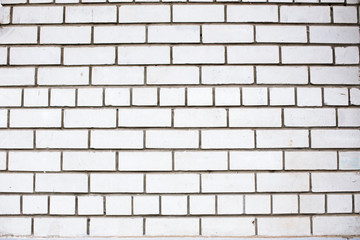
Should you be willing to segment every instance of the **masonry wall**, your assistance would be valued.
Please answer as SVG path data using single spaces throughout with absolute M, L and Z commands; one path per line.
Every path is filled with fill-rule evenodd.
M 188 1 L 74 0 L 3 0 L 0 14 L 0 236 L 73 236 L 273 236 L 355 236 L 360 234 L 360 146 L 359 9 L 356 0 L 312 0 Z

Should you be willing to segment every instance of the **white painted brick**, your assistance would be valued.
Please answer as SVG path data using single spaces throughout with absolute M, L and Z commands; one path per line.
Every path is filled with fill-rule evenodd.
M 91 133 L 91 145 L 90 143 L 91 148 L 110 149 L 122 149 L 126 148 L 133 149 L 139 149 L 143 148 L 143 131 L 131 130 L 122 131 L 118 130 L 93 130 Z
M 154 25 L 148 27 L 148 42 L 153 43 L 200 43 L 200 26 L 184 25 Z
M 352 195 L 348 194 L 334 195 L 336 194 L 329 194 L 331 195 L 327 195 L 327 212 L 330 213 L 351 213 L 352 211 Z
M 224 218 L 206 217 L 208 218 L 203 218 L 201 223 L 202 227 L 202 235 L 207 236 L 251 236 L 255 235 L 255 231 L 254 218 L 237 218 L 233 217 L 229 218 Z
M 284 109 L 284 124 L 286 127 L 290 127 L 294 126 L 299 127 L 317 126 L 321 127 L 326 126 L 335 126 L 336 124 L 336 118 L 335 109 L 326 109 L 306 108 L 303 108 L 299 109 Z
M 197 67 L 184 67 L 172 66 L 170 67 L 148 67 L 147 70 L 147 83 L 150 84 L 172 84 L 170 85 L 177 84 L 198 84 L 199 82 L 199 68 Z
M 112 171 L 116 170 L 115 167 L 115 152 L 63 152 L 63 170 L 86 171 Z
M 250 173 L 214 173 L 212 174 L 202 174 L 201 178 L 202 178 L 201 185 L 202 183 L 202 192 L 206 193 L 207 192 L 217 192 L 221 193 L 232 192 L 255 192 L 255 181 L 254 174 Z
M 173 63 L 176 64 L 196 64 L 217 63 L 224 63 L 225 61 L 225 50 L 223 46 L 177 46 L 173 47 Z
M 159 196 L 134 196 L 133 199 L 134 216 L 135 215 L 146 215 L 159 214 Z
M 213 89 L 211 88 L 188 88 L 187 91 L 187 105 L 190 106 L 209 106 L 213 105 Z
M 290 170 L 322 170 L 337 169 L 337 156 L 336 152 L 332 152 L 326 151 L 328 152 L 308 151 L 293 151 L 285 152 L 285 169 Z
M 276 46 L 256 46 L 245 45 L 241 46 L 231 46 L 227 47 L 227 58 L 229 63 L 242 63 L 240 64 L 247 63 L 245 64 L 252 63 L 279 63 L 279 48 Z
M 316 84 L 340 84 L 344 85 L 353 84 L 358 84 L 360 83 L 360 79 L 358 73 L 360 68 L 356 67 L 311 67 L 310 70 L 310 75 L 311 83 Z
M 34 218 L 34 235 L 37 236 L 45 236 L 43 237 L 50 236 L 87 236 L 87 219 L 79 217 L 75 218 L 53 217 L 51 218 Z
M 321 88 L 297 88 L 297 105 L 300 106 L 322 106 L 322 93 Z
M 0 149 L 20 149 L 18 148 L 25 149 L 29 149 L 33 148 L 34 136 L 33 131 L 29 130 L 3 130 L 1 131 L 0 132 Z
M 339 168 L 342 169 L 359 169 L 360 167 L 360 152 L 339 152 Z
M 199 235 L 199 218 L 192 218 L 186 217 L 188 218 L 146 218 L 146 235 L 151 236 L 194 236 Z
M 122 173 L 114 174 L 104 174 L 98 173 L 100 174 L 91 174 L 90 179 L 90 192 L 96 192 L 113 193 L 120 192 L 118 193 L 127 192 L 132 192 L 136 193 L 139 192 L 143 192 L 144 188 L 144 178 L 142 174 L 126 174 Z M 114 183 L 109 185 L 109 182 Z
M 325 213 L 325 195 L 319 194 L 313 194 L 309 195 L 300 195 L 300 213 Z
M 231 88 L 215 88 L 215 105 L 218 106 L 239 106 L 240 104 L 240 89 L 238 88 L 233 88 L 229 87 Z
M 11 192 L 33 192 L 33 174 L 21 173 L 10 173 L 12 174 L 6 173 L 0 173 L 0 190 L 2 193 Z
M 33 68 L 1 68 L 0 71 L 0 86 L 10 86 L 29 85 L 34 85 L 35 81 L 35 69 Z M 0 98 L 3 93 L 2 89 L 0 89 L 0 93 L 1 91 Z M 15 91 L 10 89 L 9 89 L 6 91 Z M 1 99 L 0 103 L 4 101 Z
M 198 148 L 199 144 L 199 135 L 198 131 L 192 130 L 146 130 L 146 147 L 149 148 Z
M 190 196 L 189 207 L 190 205 L 190 214 L 195 215 L 211 215 L 215 214 L 215 196 L 213 195 L 194 195 Z
M 253 27 L 249 25 L 203 25 L 202 28 L 202 39 L 204 43 L 227 43 L 248 42 L 253 42 L 254 40 Z
M 128 88 L 106 88 L 105 91 L 105 100 L 104 104 L 107 106 L 129 106 L 130 104 L 130 89 Z
M 280 20 L 281 22 L 292 23 L 330 23 L 330 7 L 328 6 L 281 6 L 280 9 Z
M 319 172 L 315 173 L 312 173 L 312 192 L 334 192 L 355 191 L 359 191 L 360 187 L 360 177 L 358 173 L 354 172 L 338 172 L 324 173 Z
M 3 26 L 0 30 L 0 44 L 36 44 L 37 42 L 37 27 L 33 26 L 15 27 L 9 27 Z
M 34 24 L 45 23 L 49 24 L 62 23 L 63 21 L 63 7 L 58 6 L 54 7 L 55 6 L 49 7 L 43 7 L 39 6 L 35 7 L 31 7 L 25 6 L 27 7 L 14 7 L 13 10 L 13 16 L 12 23 L 17 24 Z
M 251 130 L 203 130 L 201 134 L 202 149 L 216 149 L 229 148 L 233 149 L 240 148 L 254 148 L 254 132 Z
M 118 126 L 123 127 L 171 127 L 171 109 L 119 109 L 118 114 L 119 112 L 119 121 Z
M 91 27 L 85 26 L 69 26 L 63 27 L 59 26 L 55 27 L 47 27 L 45 26 L 40 28 L 40 43 L 43 44 L 90 44 L 91 40 Z
M 117 47 L 118 55 L 118 64 L 122 65 L 135 64 L 170 64 L 170 48 L 166 46 L 127 46 L 123 47 Z
M 140 67 L 94 67 L 92 74 L 92 83 L 95 85 L 138 85 L 144 83 L 144 68 Z
M 173 8 L 173 21 L 176 22 L 224 22 L 224 6 L 220 5 L 212 5 L 214 6 L 206 5 L 174 5 Z
M 310 229 L 310 217 L 270 217 L 266 218 L 262 217 L 257 219 L 258 229 L 258 235 L 263 236 L 311 236 Z
M 175 152 L 174 159 L 174 169 L 177 170 L 197 171 L 200 170 L 227 170 L 227 153 L 222 151 L 222 152 L 203 151 L 199 152 L 192 152 L 189 151 L 185 152 Z
M 325 46 L 318 46 L 314 47 L 306 46 L 296 46 L 292 47 L 281 47 L 282 55 L 282 63 L 289 64 L 312 63 L 314 64 L 319 63 L 332 63 L 333 60 L 332 51 L 331 47 Z
M 17 152 L 9 152 L 9 161 L 8 166 L 9 170 L 18 171 L 60 171 L 60 152 L 38 152 L 22 151 Z
M 106 196 L 106 214 L 109 215 L 131 215 L 132 208 L 131 197 L 132 196 Z
M 281 106 L 281 105 L 290 106 L 295 105 L 295 92 L 294 88 L 271 88 L 269 89 L 270 99 L 270 105 Z
M 315 216 L 313 219 L 313 233 L 315 236 L 320 235 L 359 235 L 360 233 L 359 227 L 360 225 L 360 218 L 357 216 Z
M 297 214 L 298 212 L 298 196 L 296 195 L 287 195 L 283 194 L 285 195 L 273 195 L 272 198 L 273 209 L 273 213 L 278 214 Z
M 17 4 L 26 3 L 26 0 L 3 0 L 2 3 L 2 4 L 6 4 L 4 5 L 9 4 Z
M 0 65 L 6 65 L 7 63 L 7 48 L 5 47 L 1 47 L 0 50 Z
M 115 47 L 112 47 L 109 46 L 105 47 L 84 47 L 80 48 L 76 47 L 70 48 L 64 48 L 64 64 L 67 65 L 92 65 L 103 64 L 107 65 L 116 63 L 115 62 L 115 51 L 116 51 Z
M 151 193 L 195 193 L 200 191 L 200 178 L 198 174 L 193 174 L 186 173 L 182 174 L 148 174 L 146 177 L 146 192 Z
M 281 109 L 271 108 L 273 109 L 259 108 L 238 108 L 240 109 L 234 108 L 230 108 L 229 111 L 229 126 L 232 127 L 281 127 Z
M 167 171 L 172 170 L 172 157 L 170 152 L 119 152 L 119 170 L 122 171 Z
M 40 128 L 61 127 L 61 109 L 11 109 L 10 112 L 10 127 L 15 128 Z
M 143 229 L 143 218 L 90 218 L 90 235 L 93 236 L 138 236 L 142 235 Z
M 338 64 L 355 64 L 359 63 L 359 48 L 355 47 L 336 47 L 335 50 L 335 63 Z
M 11 48 L 10 49 L 10 64 L 15 65 L 53 65 L 60 64 L 60 55 L 61 49 L 57 47 L 13 47 Z
M 171 196 L 162 196 L 161 199 L 161 210 L 163 215 L 186 215 L 187 213 L 187 197 L 185 196 L 173 196 L 169 195 Z
M 289 67 L 285 66 L 286 67 L 280 66 L 260 66 L 256 68 L 257 78 L 257 83 L 260 84 L 307 84 L 308 82 L 308 72 L 306 67 L 300 66 L 294 66 Z
M 259 5 L 255 6 L 249 5 L 229 5 L 227 8 L 227 21 L 230 22 L 277 22 L 278 20 L 278 7 L 269 5 L 268 6 L 264 5 Z
M 64 127 L 69 128 L 96 128 L 100 127 L 105 128 L 111 128 L 116 127 L 116 109 L 66 109 L 64 112 Z
M 77 105 L 80 106 L 102 106 L 103 104 L 103 89 L 101 88 L 79 88 L 77 94 Z
M 5 106 L 19 106 L 21 105 L 22 93 L 21 89 L 15 88 L 12 89 L 0 88 L 0 106 L 4 107 Z
M 52 88 L 51 91 L 50 106 L 75 106 L 75 89 L 60 89 Z
M 31 218 L 17 217 L 0 217 L 0 231 L 1 235 L 5 236 L 8 235 L 27 236 L 31 235 L 31 227 L 32 223 L 31 222 Z
M 75 213 L 75 196 L 57 195 L 55 196 L 50 196 L 50 214 L 55 215 L 64 215 L 62 214 L 70 215 L 74 215 Z
M 85 174 L 70 174 L 72 173 L 67 174 L 61 173 L 63 174 L 53 173 L 46 173 L 42 174 L 36 174 L 36 182 L 35 191 L 38 192 L 88 192 L 88 176 Z
M 202 68 L 202 83 L 207 84 L 250 84 L 254 82 L 253 69 L 253 67 L 243 66 L 205 66 L 203 67 Z
M 8 111 L 5 109 L 1 110 L 0 111 L 0 128 L 5 128 L 7 127 L 8 119 Z
M 356 126 L 360 126 L 360 109 L 338 109 L 338 125 L 341 126 L 347 126 L 347 127 L 351 126 L 356 127 Z
M 39 68 L 38 71 L 38 84 L 41 85 L 85 85 L 89 84 L 89 68 L 87 67 L 72 67 L 56 68 L 50 67 L 52 68 Z
M 9 214 L 11 215 L 16 214 L 20 214 L 20 196 L 18 195 L 0 195 L 0 214 L 2 215 Z M 1 230 L 0 232 L 3 233 Z
M 360 37 L 358 33 L 358 27 L 346 26 L 310 26 L 310 42 L 313 43 L 359 43 L 360 39 Z
M 159 102 L 160 106 L 181 106 L 185 105 L 185 88 L 160 88 L 160 98 Z
M 143 26 L 95 26 L 94 31 L 94 43 L 144 43 L 145 41 L 145 27 Z
M 257 191 L 260 192 L 300 192 L 309 191 L 310 186 L 309 183 L 309 173 L 257 173 Z
M 256 41 L 259 42 L 270 42 L 297 43 L 303 43 L 307 42 L 307 37 L 306 28 L 305 26 L 285 25 L 278 26 L 276 25 L 266 25 L 262 26 L 256 26 Z
M 78 199 L 78 214 L 81 215 L 102 215 L 103 213 L 103 197 L 101 196 L 79 196 Z
M 0 24 L 9 24 L 10 22 L 10 7 L 3 7 L 3 5 L 0 11 Z
M 226 113 L 225 109 L 174 109 L 174 126 L 177 127 L 226 127 Z
M 271 210 L 271 204 L 270 195 L 245 195 L 245 213 L 248 214 L 270 214 Z
M 267 105 L 268 103 L 268 95 L 267 88 L 253 87 L 255 88 L 242 88 L 242 104 L 247 106 L 262 105 Z
M 233 170 L 281 170 L 283 166 L 282 165 L 282 152 L 280 151 L 230 151 L 230 169 Z
M 170 22 L 170 6 L 168 5 L 133 5 L 123 5 L 119 7 L 119 22 L 122 23 L 135 23 L 140 22 L 138 23 L 155 22 Z
M 360 89 L 356 88 L 351 88 L 350 91 L 350 101 L 351 105 L 360 105 Z
M 223 195 L 218 195 L 217 200 L 217 206 L 218 214 L 240 214 L 244 213 L 244 196 L 242 195 L 225 195 L 221 194 Z
M 256 134 L 257 140 L 257 147 L 260 148 L 300 148 L 309 146 L 308 134 L 308 130 L 257 130 Z
M 346 88 L 324 88 L 324 105 L 329 105 L 333 106 L 340 105 L 347 106 L 349 103 L 348 89 Z
M 156 106 L 158 102 L 157 96 L 157 92 L 158 92 L 157 88 L 134 88 L 132 91 L 132 104 L 136 106 L 136 105 L 141 106 Z
M 88 130 L 36 130 L 36 144 L 37 148 L 88 148 Z
M 24 106 L 35 107 L 45 106 L 44 107 L 48 106 L 49 98 L 48 93 L 49 95 L 49 90 L 44 88 L 45 89 L 39 88 L 27 88 L 29 89 L 24 89 Z
M 334 6 L 333 9 L 334 23 L 357 23 L 357 14 L 356 7 L 348 6 Z
M 67 6 L 66 8 L 65 21 L 67 23 L 92 23 L 111 22 L 115 23 L 116 21 L 117 10 L 116 6 Z
M 7 153 L 5 152 L 0 152 L 0 170 L 6 170 L 7 166 L 7 158 L 6 160 L 7 156 Z
M 26 214 L 47 214 L 48 212 L 48 197 L 46 196 L 33 196 L 29 195 L 31 196 L 23 196 L 22 205 L 23 213 Z
M 313 148 L 359 148 L 360 146 L 360 131 L 358 130 L 312 130 L 311 133 L 311 142 Z

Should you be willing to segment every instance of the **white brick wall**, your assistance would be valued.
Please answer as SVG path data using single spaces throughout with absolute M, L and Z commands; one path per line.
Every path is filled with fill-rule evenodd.
M 316 237 L 354 237 L 360 235 L 360 144 L 359 9 L 357 0 L 213 0 L 0 0 L 0 238 L 103 237 L 243 237 L 247 238 Z

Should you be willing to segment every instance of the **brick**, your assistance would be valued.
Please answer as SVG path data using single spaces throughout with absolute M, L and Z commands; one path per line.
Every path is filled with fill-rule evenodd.
M 273 213 L 278 214 L 297 214 L 298 212 L 298 196 L 294 194 L 295 195 L 273 195 L 272 198 L 273 209 Z
M 257 130 L 257 147 L 260 148 L 300 148 L 309 146 L 308 134 L 308 130 Z
M 317 236 L 318 235 L 353 235 L 357 235 L 360 233 L 359 229 L 360 223 L 360 218 L 357 216 L 315 216 L 313 219 L 313 234 Z
M 159 214 L 159 196 L 134 196 L 133 200 L 134 210 L 134 215 L 146 215 Z
M 128 5 L 124 5 L 119 7 L 119 22 L 122 23 L 137 23 L 166 22 L 170 22 L 170 6 L 166 5 L 156 5 L 158 6 L 152 5 L 154 6 L 148 5 L 133 5 L 135 6 Z
M 347 170 L 354 169 L 359 169 L 360 167 L 360 152 L 339 152 L 339 169 L 349 169 Z
M 200 191 L 200 178 L 198 174 L 183 173 L 185 174 L 148 174 L 146 177 L 146 192 L 149 193 L 195 193 Z
M 75 93 L 76 95 L 75 89 L 60 89 L 52 88 L 51 91 L 50 102 L 50 106 L 75 106 Z
M 102 215 L 104 210 L 103 209 L 103 197 L 101 196 L 79 196 L 78 199 L 78 214 L 81 215 Z
M 169 195 L 171 196 L 161 196 L 161 210 L 163 215 L 186 215 L 187 213 L 187 197 L 185 196 L 173 196 Z
M 103 104 L 103 89 L 101 88 L 82 88 L 77 90 L 77 105 L 80 106 L 102 106 Z
M 33 196 L 29 195 L 31 196 L 23 196 L 22 204 L 23 214 L 47 214 L 48 212 L 48 197 L 46 196 Z
M 282 55 L 282 63 L 289 64 L 310 63 L 314 64 L 319 63 L 324 63 L 324 64 L 333 62 L 332 50 L 331 47 L 325 46 L 310 47 L 308 46 L 299 46 L 295 47 L 281 47 Z
M 22 93 L 21 89 L 14 88 L 12 89 L 0 88 L 0 105 L 1 107 L 10 106 L 21 106 L 22 97 Z
M 94 29 L 94 43 L 144 43 L 145 41 L 145 27 L 143 26 L 95 26 Z
M 233 217 L 221 218 L 210 217 L 206 218 L 203 218 L 201 223 L 202 227 L 202 235 L 207 236 L 250 236 L 255 235 L 255 227 L 253 223 L 254 218 L 245 218 L 243 217 L 239 218 Z
M 307 84 L 308 82 L 308 72 L 306 67 L 300 66 L 294 66 L 289 67 L 285 66 L 286 67 L 280 66 L 260 66 L 256 68 L 257 78 L 257 83 L 260 84 Z
M 10 235 L 24 236 L 28 236 L 31 235 L 31 227 L 32 223 L 31 222 L 31 218 L 17 217 L 0 217 L 0 231 L 3 236 Z
M 324 105 L 337 106 L 335 105 L 347 106 L 349 103 L 348 89 L 346 88 L 324 88 Z
M 69 128 L 98 128 L 96 127 L 109 128 L 116 127 L 116 109 L 103 109 L 99 110 L 95 109 L 66 109 L 64 112 L 64 127 Z
M 48 93 L 49 95 L 49 90 L 45 88 L 44 89 L 34 88 L 30 88 L 28 89 L 24 89 L 24 106 L 34 107 L 38 107 L 42 106 L 47 107 L 49 103 L 48 102 L 49 98 Z
M 360 80 L 358 76 L 358 71 L 359 71 L 358 67 L 311 67 L 310 70 L 310 75 L 311 83 L 316 84 L 340 84 L 344 85 L 359 84 Z
M 144 191 L 144 185 L 143 174 L 126 174 L 122 173 L 112 174 L 104 174 L 101 173 L 97 174 L 90 174 L 90 192 L 114 193 L 121 193 L 128 192 L 139 193 Z M 114 184 L 109 184 L 110 181 Z
M 12 47 L 14 48 L 10 48 L 10 64 L 15 65 L 53 65 L 60 64 L 60 48 L 56 47 L 36 47 L 38 48 L 30 47 Z
M 360 95 L 360 89 L 355 88 L 351 88 L 350 91 L 350 101 L 351 105 L 360 105 L 360 99 L 359 101 L 360 97 L 359 99 Z
M 338 64 L 355 64 L 359 63 L 359 48 L 355 47 L 336 47 L 335 50 L 335 63 Z
M 218 214 L 240 214 L 244 213 L 244 196 L 242 195 L 218 195 L 217 200 L 217 204 Z
M 214 6 L 206 5 L 177 5 L 173 6 L 173 21 L 176 22 L 224 22 L 224 6 L 220 5 L 212 5 Z
M 3 215 L 7 214 L 11 215 L 16 214 L 20 214 L 20 196 L 16 195 L 12 196 L 10 195 L 0 195 L 0 214 Z M 0 232 L 3 233 L 1 230 Z M 1 223 L 1 219 L 0 221 Z
M 174 126 L 177 127 L 226 127 L 226 111 L 223 109 L 174 109 Z
M 283 168 L 282 163 L 283 159 L 282 158 L 282 151 L 230 151 L 230 169 L 233 170 L 280 170 Z
M 303 152 L 295 151 L 293 152 L 285 152 L 285 169 L 290 170 L 324 170 L 337 169 L 337 156 L 336 152 L 328 152 L 330 151 L 325 152 L 309 151 Z
M 119 121 L 118 126 L 123 127 L 171 127 L 171 113 L 170 109 L 119 109 Z
M 169 84 L 171 85 L 176 84 L 198 84 L 199 82 L 199 68 L 197 67 L 184 67 L 172 66 L 170 67 L 148 67 L 147 70 L 147 83 L 150 84 L 158 84 L 156 85 Z
M 95 85 L 138 85 L 144 83 L 144 67 L 94 67 L 92 71 L 92 83 Z
M 360 39 L 358 32 L 357 27 L 347 26 L 314 26 L 310 26 L 310 42 L 313 43 L 336 43 L 334 44 L 340 43 L 338 44 L 344 43 L 342 44 L 349 43 L 359 43 Z
M 87 181 L 88 183 L 88 176 L 85 174 L 70 174 L 61 173 L 63 174 L 53 173 L 42 173 L 44 174 L 38 173 L 40 174 L 36 174 L 36 182 L 35 191 L 38 192 L 87 192 L 88 190 Z
M 340 194 L 342 195 L 329 194 L 331 195 L 327 195 L 327 212 L 330 213 L 351 213 L 352 211 L 352 195 L 350 194 Z
M 300 106 L 322 106 L 322 93 L 321 88 L 298 88 L 296 89 L 297 93 L 297 105 Z
M 46 27 L 46 26 L 40 28 L 40 43 L 43 44 L 90 44 L 91 40 L 91 27 L 83 26 L 74 26 L 58 27 L 60 26 L 54 27 Z
M 254 82 L 253 67 L 245 66 L 203 66 L 202 69 L 202 83 L 205 84 L 250 84 Z
M 249 25 L 203 25 L 202 28 L 202 41 L 205 43 L 230 43 L 249 42 L 253 42 L 254 40 L 253 27 Z
M 143 229 L 143 218 L 107 218 L 101 217 L 103 218 L 90 218 L 90 235 L 93 236 L 138 236 L 142 235 Z
M 310 186 L 309 183 L 309 173 L 257 173 L 257 191 L 260 192 L 302 192 L 309 191 Z
M 209 106 L 213 105 L 213 89 L 211 88 L 188 88 L 187 91 L 187 105 L 190 106 Z
M 192 130 L 146 130 L 146 148 L 198 148 L 199 144 L 199 135 L 198 131 Z
M 157 98 L 158 92 L 157 88 L 133 88 L 132 91 L 132 105 L 139 106 L 155 106 L 158 104 L 158 100 Z
M 9 160 L 8 166 L 9 170 L 16 171 L 60 171 L 60 152 L 38 152 L 22 151 L 20 152 L 9 152 Z
M 313 194 L 309 195 L 300 195 L 300 213 L 325 213 L 325 195 L 317 194 Z
M 55 109 L 27 109 L 29 110 L 23 109 L 11 109 L 10 112 L 10 127 L 15 128 L 40 128 L 61 127 L 61 110 Z
M 231 88 L 215 88 L 215 105 L 218 106 L 239 106 L 240 104 L 240 89 L 238 88 L 233 88 L 229 87 Z
M 188 218 L 146 218 L 146 235 L 151 236 L 194 236 L 199 235 L 199 218 L 192 218 L 186 217 Z
M 172 157 L 170 152 L 119 152 L 119 170 L 122 171 L 168 171 L 172 170 Z
M 167 25 L 154 25 L 148 27 L 148 42 L 153 43 L 200 43 L 200 27 L 191 25 L 173 25 L 175 26 Z
M 23 173 L 10 173 L 12 174 L 6 173 L 0 173 L 0 190 L 2 193 L 21 192 L 33 192 L 33 174 Z
M 7 56 L 8 54 L 7 53 L 8 49 L 4 47 L 1 47 L 0 50 L 0 65 L 6 65 L 7 63 L 8 56 Z
M 63 170 L 74 171 L 115 171 L 115 152 L 63 152 Z
M 319 172 L 317 173 L 313 173 L 312 176 L 312 191 L 315 192 L 334 192 L 355 191 L 359 191 L 360 187 L 360 178 L 356 172 L 341 172 L 323 173 Z
M 53 7 L 31 7 L 25 6 L 27 7 L 14 7 L 13 12 L 13 16 L 12 23 L 17 24 L 40 24 L 38 23 L 51 24 L 62 23 L 63 21 L 63 8 L 59 6 Z
M 227 47 L 227 58 L 229 63 L 242 63 L 240 64 L 247 63 L 245 64 L 252 63 L 279 63 L 279 48 L 276 46 L 251 46 L 246 45 L 242 46 L 231 46 Z
M 202 145 L 200 146 L 204 149 L 216 149 L 229 148 L 233 149 L 240 148 L 254 148 L 254 132 L 251 130 L 203 130 L 201 133 L 201 139 Z
M 10 7 L 2 7 L 2 9 L 0 13 L 0 24 L 9 24 L 10 22 Z
M 314 148 L 359 148 L 360 146 L 360 131 L 356 130 L 312 130 L 311 133 L 311 147 Z
M 70 215 L 74 215 L 75 213 L 75 196 L 67 196 L 63 195 L 61 196 L 57 195 L 55 196 L 50 196 L 50 214 L 55 215 L 64 215 L 62 214 Z
M 357 16 L 356 7 L 346 6 L 334 6 L 333 9 L 334 23 L 357 23 Z
M 227 9 L 227 22 L 277 22 L 278 20 L 278 7 L 276 6 L 264 6 L 258 5 L 260 6 L 244 5 L 239 6 L 233 5 L 229 5 Z
M 36 130 L 36 148 L 52 148 L 56 149 L 67 148 L 88 148 L 88 131 L 84 130 Z
M 130 104 L 130 89 L 128 88 L 106 88 L 105 91 L 105 100 L 104 105 L 109 106 L 129 106 Z
M 206 193 L 207 192 L 211 192 L 215 193 L 217 192 L 221 193 L 232 192 L 255 192 L 255 181 L 254 174 L 250 173 L 214 173 L 212 174 L 202 174 L 201 178 L 202 178 L 201 185 L 202 183 L 202 192 Z
M 173 63 L 176 64 L 195 64 L 218 63 L 223 63 L 225 62 L 224 57 L 225 59 L 225 51 L 224 47 L 220 46 L 176 46 L 174 47 L 173 48 Z
M 71 48 L 64 48 L 64 64 L 67 65 L 97 65 L 99 64 L 110 65 L 115 63 L 115 51 L 116 51 L 115 47 L 83 47 L 81 48 L 75 47 Z
M 29 130 L 4 130 L 0 131 L 0 140 L 1 138 L 0 145 L 0 149 L 29 149 L 33 148 L 34 142 L 34 136 L 33 131 Z
M 263 236 L 311 236 L 310 229 L 310 217 L 270 217 L 266 218 L 262 217 L 257 219 L 258 229 L 258 235 Z
M 306 43 L 307 41 L 307 37 L 306 28 L 305 26 L 285 25 L 278 26 L 274 25 L 268 25 L 264 26 L 256 26 L 256 41 L 259 42 L 265 43 L 266 42 L 271 42 L 278 43 L 276 42 L 285 43 Z
M 135 64 L 170 64 L 170 48 L 165 46 L 133 46 L 135 47 L 129 46 L 124 47 L 117 47 L 118 55 L 118 64 L 122 65 Z
M 269 88 L 270 100 L 270 105 L 278 106 L 282 106 L 282 105 L 286 106 L 290 106 L 295 105 L 295 89 L 293 88 Z
M 281 6 L 280 9 L 280 22 L 293 23 L 330 23 L 330 7 L 326 6 Z
M 89 84 L 89 68 L 87 67 L 70 67 L 52 68 L 47 67 L 45 68 L 39 68 L 38 71 L 38 84 L 41 85 L 85 85 Z
M 160 98 L 159 102 L 160 106 L 184 106 L 185 104 L 185 88 L 160 88 Z
M 199 152 L 193 152 L 188 151 L 184 152 L 175 152 L 174 159 L 174 169 L 177 170 L 195 171 L 208 170 L 206 171 L 213 170 L 227 170 L 227 153 L 222 151 L 222 152 L 203 151 Z
M 248 214 L 270 214 L 271 210 L 271 200 L 270 195 L 245 195 L 245 213 Z
M 209 195 L 193 195 L 189 197 L 190 214 L 195 215 L 200 215 L 198 214 L 204 215 L 215 214 L 215 196 Z
M 67 23 L 104 23 L 111 22 L 115 23 L 116 21 L 117 10 L 116 6 L 67 6 L 66 8 L 65 21 Z
M 131 196 L 106 196 L 106 215 L 131 215 L 132 209 L 132 203 Z
M 34 85 L 35 81 L 35 69 L 33 68 L 1 68 L 0 71 L 0 86 L 15 86 L 30 85 Z M 15 91 L 9 89 L 6 91 Z
M 90 143 L 91 148 L 100 149 L 128 149 L 126 148 L 133 149 L 139 149 L 143 148 L 143 132 L 134 130 L 126 130 L 122 131 L 118 130 L 93 130 L 91 133 L 91 145 Z
M 241 108 L 237 109 L 232 107 L 229 111 L 229 126 L 232 127 L 281 127 L 281 110 L 273 108 L 274 109 L 256 108 L 258 109 L 248 108 Z
M 37 236 L 86 236 L 87 222 L 87 218 L 71 218 L 55 217 L 50 218 L 34 218 L 34 235 Z
M 7 168 L 7 153 L 5 152 L 0 152 L 0 170 L 6 170 Z
M 15 27 L 2 26 L 0 30 L 0 44 L 36 44 L 37 42 L 37 27 L 33 26 Z
M 352 127 L 360 126 L 360 109 L 338 109 L 338 125 L 341 126 L 348 126 L 346 127 L 354 126 Z
M 326 109 L 306 108 L 303 108 L 299 109 L 284 109 L 284 124 L 286 127 L 290 127 L 294 126 L 298 127 L 319 126 L 319 127 L 328 126 L 335 126 L 336 124 L 336 118 L 335 109 Z

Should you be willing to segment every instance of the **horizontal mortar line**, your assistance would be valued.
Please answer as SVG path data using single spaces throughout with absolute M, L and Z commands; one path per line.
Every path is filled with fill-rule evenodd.
M 355 130 L 360 130 L 360 126 L 343 127 L 339 127 L 333 126 L 334 127 L 326 126 L 323 127 L 319 126 L 310 127 L 304 126 L 298 126 L 280 127 L 282 126 L 274 127 L 225 127 L 227 126 L 220 127 L 218 126 L 210 127 L 154 127 L 148 126 L 150 127 L 120 127 L 122 126 L 116 127 L 68 127 L 20 127 L 0 128 L 0 132 L 3 130 L 44 130 L 44 131 L 49 130 L 74 130 L 78 131 L 85 130 L 125 130 L 123 131 L 130 130 L 135 130 L 133 131 L 142 130 L 160 130 L 158 131 L 165 130 L 205 130 L 226 130 L 224 129 L 233 130 L 291 130 Z
M 223 109 L 257 109 L 261 110 L 270 109 L 300 109 L 305 110 L 310 109 L 314 109 L 318 110 L 325 109 L 331 110 L 340 109 L 359 109 L 359 106 L 352 105 L 348 106 L 341 105 L 341 106 L 328 105 L 322 106 L 306 106 L 284 105 L 237 105 L 227 106 L 223 105 L 217 106 L 157 106 L 152 106 L 68 106 L 64 107 L 52 106 L 38 106 L 40 107 L 28 106 L 23 107 L 21 106 L 4 106 L 0 107 L 1 110 L 25 110 L 23 111 L 32 110 L 90 110 L 127 110 L 134 109 L 141 110 L 139 109 L 154 110 L 160 109 L 165 110 L 182 110 L 189 109 L 193 110 L 197 109 L 200 110 Z M 332 126 L 298 126 L 301 127 L 326 127 L 331 128 L 336 126 L 334 125 Z M 341 126 L 341 128 L 356 128 L 360 126 Z M 171 126 L 163 126 L 167 128 Z M 52 127 L 45 127 L 48 128 L 54 128 Z M 116 128 L 115 126 L 110 128 Z M 4 127 L 0 127 L 1 130 Z M 86 128 L 85 126 L 81 128 Z M 102 128 L 107 128 L 106 126 Z M 123 128 L 128 128 L 127 126 Z M 193 128 L 192 126 L 188 128 Z
M 129 46 L 134 47 L 145 47 L 143 46 L 151 47 L 160 46 L 164 47 L 179 46 L 193 47 L 210 46 L 225 46 L 223 47 L 232 46 L 263 46 L 286 47 L 290 46 L 293 47 L 314 47 L 318 46 L 339 47 L 350 47 L 348 46 L 358 47 L 359 43 L 321 43 L 313 42 L 315 43 L 297 42 L 280 42 L 276 41 L 262 42 L 242 41 L 244 42 L 201 42 L 153 42 L 120 42 L 98 43 L 91 44 L 89 43 L 76 43 L 72 42 L 66 43 L 12 43 L 0 43 L 0 46 L 6 46 L 10 48 L 18 47 L 16 48 L 25 47 L 64 47 L 68 49 L 76 48 L 101 47 L 113 47 L 114 49 L 118 47 L 125 47 Z M 340 64 L 343 65 L 348 65 L 346 64 Z

